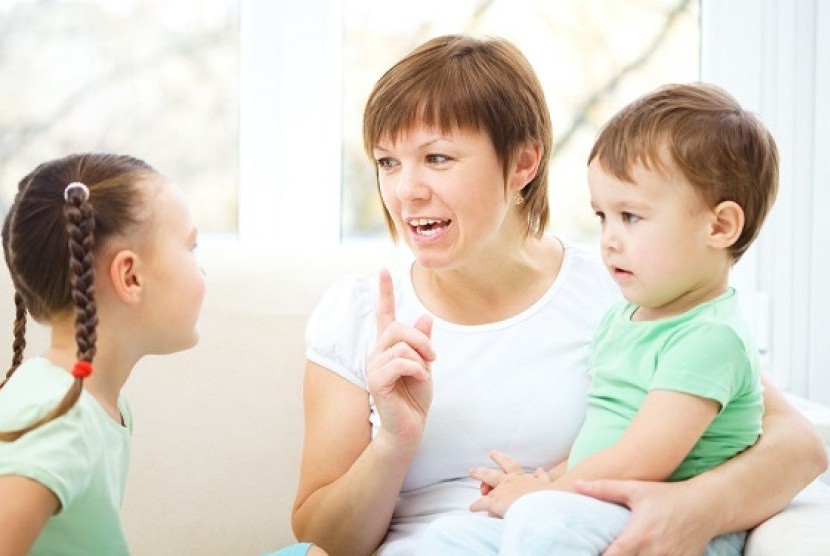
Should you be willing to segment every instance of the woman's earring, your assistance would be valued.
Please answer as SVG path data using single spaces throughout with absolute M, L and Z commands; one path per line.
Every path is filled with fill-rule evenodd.
M 514 197 L 514 204 L 518 206 L 519 205 L 521 205 L 524 201 L 524 199 L 520 192 L 516 192 L 515 196 Z

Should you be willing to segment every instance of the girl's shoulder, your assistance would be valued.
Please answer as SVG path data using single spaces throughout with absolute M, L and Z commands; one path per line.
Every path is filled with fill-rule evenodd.
M 72 379 L 69 374 L 43 357 L 36 357 L 24 361 L 16 370 L 0 391 L 0 428 L 7 430 L 23 426 L 42 416 L 54 407 L 63 397 L 72 384 Z

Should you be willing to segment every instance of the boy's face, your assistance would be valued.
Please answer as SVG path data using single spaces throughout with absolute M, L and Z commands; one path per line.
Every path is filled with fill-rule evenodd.
M 637 164 L 631 171 L 632 182 L 626 182 L 605 171 L 600 162 L 595 158 L 589 166 L 588 177 L 592 206 L 602 223 L 601 251 L 603 260 L 627 300 L 641 307 L 635 315 L 635 320 L 651 320 L 681 313 L 702 302 L 716 297 L 723 291 L 729 268 L 728 252 L 709 246 L 714 214 L 692 187 L 672 165 L 665 165 L 664 171 Z

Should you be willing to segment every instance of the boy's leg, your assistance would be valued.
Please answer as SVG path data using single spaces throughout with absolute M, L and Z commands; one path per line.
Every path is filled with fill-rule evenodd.
M 298 543 L 293 545 L 292 545 L 275 552 L 261 555 L 263 556 L 304 556 L 309 553 L 313 545 L 309 543 Z
M 420 538 L 416 556 L 496 556 L 499 552 L 499 548 L 504 524 L 503 520 L 480 514 L 471 513 L 445 516 L 437 519 L 430 524 Z
M 548 555 L 588 556 L 600 554 L 620 533 L 628 521 L 631 513 L 627 508 L 570 492 L 540 491 L 523 496 L 513 503 L 505 516 L 500 555 L 505 556 L 525 556 Z
M 705 556 L 739 556 L 743 554 L 743 550 L 747 534 L 746 532 L 737 532 L 724 534 L 714 538 L 708 545 L 706 549 Z

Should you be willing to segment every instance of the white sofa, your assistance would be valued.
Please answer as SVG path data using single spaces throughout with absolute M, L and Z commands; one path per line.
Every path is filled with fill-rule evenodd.
M 127 386 L 135 420 L 132 460 L 124 507 L 125 522 L 135 556 L 199 555 L 255 555 L 293 542 L 289 516 L 297 482 L 302 439 L 302 402 L 303 338 L 307 315 L 327 286 L 339 275 L 354 272 L 375 273 L 383 262 L 397 255 L 391 251 L 340 252 L 299 256 L 276 256 L 254 247 L 243 249 L 231 243 L 201 247 L 200 256 L 208 277 L 208 293 L 200 320 L 201 342 L 196 348 L 177 355 L 145 358 L 135 370 Z M 756 556 L 830 554 L 830 487 L 816 481 L 785 510 L 756 529 L 750 537 L 746 553 Z M 0 327 L 8 326 L 9 355 L 11 348 L 11 288 L 4 265 L 0 274 Z M 35 326 L 30 334 L 28 356 L 40 352 L 47 341 L 43 330 Z

